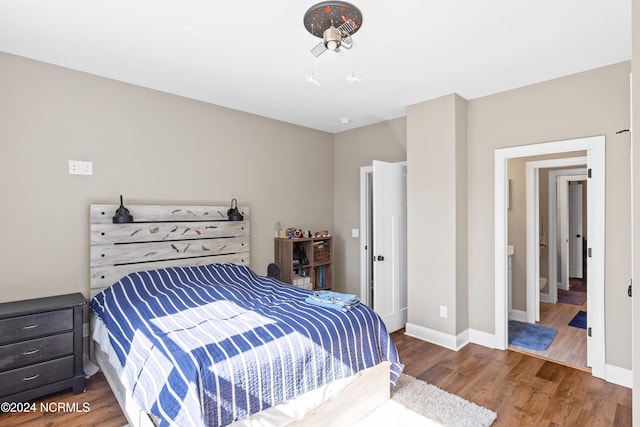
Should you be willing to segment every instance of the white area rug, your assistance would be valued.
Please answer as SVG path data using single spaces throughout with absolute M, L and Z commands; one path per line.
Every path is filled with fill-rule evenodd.
M 387 425 L 463 427 L 489 427 L 497 417 L 496 413 L 425 382 L 404 374 L 401 374 L 396 387 L 392 392 L 391 398 L 356 425 L 360 427 Z

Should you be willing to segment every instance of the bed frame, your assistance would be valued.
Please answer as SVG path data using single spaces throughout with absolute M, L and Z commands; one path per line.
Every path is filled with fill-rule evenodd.
M 90 278 L 91 297 L 129 273 L 176 266 L 193 266 L 214 263 L 229 263 L 249 265 L 250 241 L 250 211 L 248 207 L 237 206 L 244 219 L 241 221 L 229 221 L 227 214 L 228 206 L 126 205 L 134 220 L 132 223 L 114 224 L 112 218 L 120 205 L 95 204 L 90 207 L 91 246 L 90 251 Z M 347 426 L 364 417 L 389 398 L 389 361 L 358 373 L 351 381 L 345 381 L 332 398 L 318 405 L 299 420 L 292 422 L 289 426 L 325 426 L 327 419 L 335 419 L 337 413 Z M 116 371 L 98 345 L 92 341 L 93 358 L 101 368 L 131 426 L 154 426 L 152 418 L 142 410 L 118 378 Z M 246 420 L 259 417 L 259 412 Z
M 126 206 L 135 221 L 131 223 L 116 224 L 111 221 L 119 205 L 91 205 L 90 210 L 91 243 L 90 256 L 90 279 L 91 297 L 129 273 L 173 266 L 193 266 L 214 263 L 229 263 L 249 265 L 250 232 L 249 211 L 248 207 L 237 207 L 244 217 L 244 221 L 229 221 L 227 214 L 228 206 L 178 206 L 132 205 Z

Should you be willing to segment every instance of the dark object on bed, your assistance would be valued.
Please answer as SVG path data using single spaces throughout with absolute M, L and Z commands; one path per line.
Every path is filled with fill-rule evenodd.
M 271 263 L 268 265 L 267 272 L 267 277 L 273 278 L 277 280 L 280 280 L 280 267 L 275 263 Z
M 113 218 L 113 223 L 132 223 L 134 220 L 133 216 L 130 213 L 128 209 L 124 207 L 123 202 L 123 197 L 124 196 L 120 195 L 120 207 L 116 210 L 116 214 Z
M 237 207 L 237 201 L 234 197 L 231 202 L 231 208 L 227 211 L 228 219 L 231 221 L 241 221 L 243 220 L 243 216 L 239 211 Z

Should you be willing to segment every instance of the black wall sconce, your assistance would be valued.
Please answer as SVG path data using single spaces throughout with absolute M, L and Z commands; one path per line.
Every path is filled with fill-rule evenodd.
M 120 194 L 120 207 L 116 211 L 116 215 L 112 217 L 113 223 L 130 223 L 134 222 L 133 216 L 130 214 L 128 209 L 124 207 L 123 202 L 123 198 Z
M 237 205 L 237 201 L 234 197 L 231 202 L 231 207 L 227 212 L 228 217 L 229 221 L 241 221 L 243 220 L 243 216 L 238 210 Z

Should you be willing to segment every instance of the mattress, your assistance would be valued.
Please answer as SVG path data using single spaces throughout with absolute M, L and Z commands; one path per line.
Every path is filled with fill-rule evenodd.
M 389 388 L 393 387 L 402 367 L 396 350 L 380 318 L 369 308 L 361 305 L 346 313 L 312 305 L 304 302 L 311 292 L 284 284 L 273 279 L 255 275 L 248 267 L 229 264 L 212 264 L 206 266 L 164 269 L 130 274 L 92 299 L 91 306 L 103 324 L 94 331 L 94 337 L 114 362 L 120 378 L 144 411 L 156 416 L 159 425 L 226 425 L 333 383 L 350 378 L 356 373 L 385 361 L 391 362 Z
M 343 408 L 340 412 L 341 417 L 357 420 L 368 414 L 381 403 L 388 398 L 388 393 L 381 392 L 376 395 L 369 393 L 358 393 L 357 387 L 368 388 L 372 382 L 385 384 L 384 378 L 389 378 L 389 362 L 384 362 L 376 366 L 359 372 L 353 376 L 327 384 L 293 399 L 288 400 L 230 424 L 229 427 L 277 427 L 298 425 L 304 418 L 304 425 L 313 425 L 313 423 L 307 423 L 305 417 L 316 416 L 317 408 L 325 409 L 332 400 L 349 399 L 349 410 L 353 410 L 353 414 L 347 414 Z M 91 317 L 94 359 L 99 366 L 108 382 L 122 410 L 132 427 L 150 427 L 159 425 L 160 421 L 157 417 L 144 411 L 132 397 L 131 392 L 120 380 L 123 369 L 111 347 L 107 331 L 102 321 L 94 313 Z M 355 401 L 358 397 L 368 403 L 357 406 Z M 358 382 L 363 382 L 363 385 L 357 385 Z

